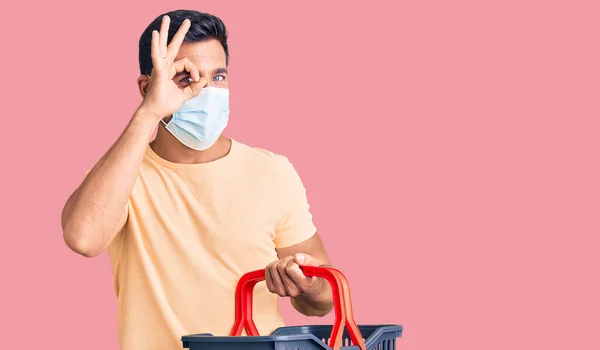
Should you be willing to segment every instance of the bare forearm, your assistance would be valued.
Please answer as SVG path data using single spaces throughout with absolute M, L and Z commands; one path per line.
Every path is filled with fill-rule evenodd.
M 307 316 L 326 316 L 333 308 L 333 302 L 331 286 L 329 284 L 326 280 L 319 278 L 317 286 L 314 291 L 304 293 L 292 298 L 291 299 L 292 304 L 297 311 Z
M 67 245 L 80 254 L 93 256 L 100 253 L 114 234 L 122 220 L 125 211 L 125 207 L 134 185 L 150 137 L 156 124 L 156 118 L 146 115 L 143 111 L 137 110 L 122 134 L 107 152 L 92 169 L 78 189 L 71 196 L 63 209 L 62 222 L 64 238 Z

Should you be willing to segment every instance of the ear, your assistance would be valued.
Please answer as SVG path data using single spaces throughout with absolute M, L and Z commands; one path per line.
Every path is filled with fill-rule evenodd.
M 145 96 L 146 92 L 148 86 L 150 81 L 150 77 L 147 75 L 143 74 L 139 76 L 137 80 L 139 90 L 142 97 L 142 98 Z

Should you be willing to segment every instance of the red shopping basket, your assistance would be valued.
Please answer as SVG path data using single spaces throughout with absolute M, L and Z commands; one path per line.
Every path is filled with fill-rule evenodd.
M 252 317 L 252 303 L 254 286 L 265 279 L 265 270 L 259 270 L 250 272 L 242 276 L 237 286 L 236 293 L 236 318 L 230 336 L 214 336 L 210 334 L 195 334 L 182 337 L 183 347 L 192 350 L 242 350 L 320 350 L 324 349 L 367 350 L 396 350 L 396 339 L 402 335 L 403 327 L 398 325 L 356 325 L 353 315 L 349 288 L 345 276 L 338 270 L 331 268 L 300 266 L 305 275 L 324 278 L 330 283 L 332 290 L 335 314 L 335 320 L 333 325 L 283 327 L 276 329 L 270 336 L 260 336 Z M 244 328 L 249 336 L 240 336 Z

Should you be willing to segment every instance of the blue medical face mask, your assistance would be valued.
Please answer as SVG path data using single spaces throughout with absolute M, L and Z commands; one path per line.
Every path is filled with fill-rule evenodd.
M 183 144 L 190 148 L 201 151 L 207 149 L 216 143 L 219 137 L 226 127 L 229 119 L 229 90 L 226 88 L 206 87 L 201 90 L 199 95 L 185 102 L 179 110 L 173 114 L 171 120 L 167 123 L 162 121 L 168 131 Z

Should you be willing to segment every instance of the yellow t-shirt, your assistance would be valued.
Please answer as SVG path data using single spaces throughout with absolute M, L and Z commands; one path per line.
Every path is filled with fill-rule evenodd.
M 276 249 L 290 246 L 307 240 L 316 233 L 303 185 L 293 166 L 285 157 L 232 140 L 232 146 L 228 155 L 214 162 L 199 164 L 176 164 L 161 158 L 148 146 L 133 190 L 127 205 L 128 219 L 124 228 L 113 241 L 108 250 L 112 264 L 118 304 L 119 341 L 122 350 L 182 350 L 181 336 L 189 334 L 208 333 L 215 335 L 229 335 L 234 321 L 235 287 L 241 275 L 249 271 L 265 268 L 271 262 L 278 259 Z M 278 296 L 269 292 L 264 281 L 256 286 L 254 296 L 254 320 L 261 335 L 266 335 L 284 324 L 278 308 Z

